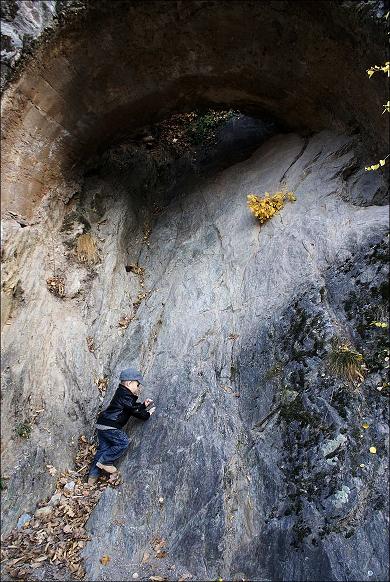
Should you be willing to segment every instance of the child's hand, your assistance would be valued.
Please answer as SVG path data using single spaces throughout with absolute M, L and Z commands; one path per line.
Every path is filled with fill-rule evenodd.
M 154 412 L 155 412 L 156 408 L 154 405 L 151 409 L 148 410 L 150 411 L 148 411 L 151 416 Z
M 144 402 L 145 407 L 147 408 L 149 405 L 153 403 L 153 400 L 151 399 L 146 399 Z

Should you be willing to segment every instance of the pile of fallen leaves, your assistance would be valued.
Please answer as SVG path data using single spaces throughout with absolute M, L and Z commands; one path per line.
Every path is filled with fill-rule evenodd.
M 86 575 L 80 552 L 90 538 L 85 528 L 86 522 L 105 488 L 120 485 L 120 475 L 98 481 L 94 486 L 88 486 L 84 481 L 87 477 L 91 461 L 96 451 L 96 445 L 89 442 L 83 435 L 79 440 L 79 449 L 75 460 L 76 470 L 67 470 L 58 476 L 55 492 L 51 499 L 40 503 L 33 517 L 20 529 L 14 529 L 3 542 L 2 553 L 2 562 L 6 571 L 13 577 L 24 580 L 32 577 L 34 570 L 47 564 L 52 564 L 56 566 L 65 566 L 75 578 L 81 579 Z M 49 473 L 53 475 L 57 474 L 56 469 L 48 464 Z
M 162 145 L 176 151 L 179 155 L 185 150 L 189 150 L 192 146 L 192 142 L 190 130 L 191 125 L 196 121 L 198 115 L 194 112 L 174 114 L 167 119 L 157 124 L 159 135 L 159 140 Z
M 89 471 L 89 468 L 97 449 L 96 442 L 89 442 L 87 438 L 83 435 L 80 435 L 78 443 L 78 450 L 75 457 L 75 470 L 80 477 L 81 478 L 86 477 Z M 103 386 L 105 391 L 107 387 L 108 382 L 108 378 L 104 377 L 98 379 L 98 387 Z

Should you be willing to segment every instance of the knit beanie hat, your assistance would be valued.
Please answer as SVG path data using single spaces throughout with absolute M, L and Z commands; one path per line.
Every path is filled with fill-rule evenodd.
M 134 368 L 128 368 L 121 371 L 120 376 L 119 378 L 120 382 L 125 381 L 129 381 L 133 380 L 137 381 L 141 384 L 143 384 L 144 380 L 140 372 L 139 372 Z

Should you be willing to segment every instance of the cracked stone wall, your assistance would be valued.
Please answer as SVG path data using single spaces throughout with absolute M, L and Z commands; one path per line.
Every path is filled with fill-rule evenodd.
M 118 146 L 97 169 L 90 169 L 78 197 L 47 212 L 52 222 L 18 230 L 9 254 L 28 240 L 24 253 L 12 259 L 23 291 L 14 308 L 4 346 L 3 424 L 12 443 L 10 419 L 19 418 L 29 403 L 45 407 L 14 467 L 3 509 L 7 524 L 33 505 L 37 486 L 49 495 L 52 481 L 44 465 L 67 466 L 78 434 L 93 435 L 93 421 L 100 402 L 93 378 L 109 377 L 108 402 L 122 367 L 130 364 L 142 368 L 148 384 L 144 395 L 156 400 L 157 414 L 147 423 L 129 422 L 130 448 L 120 466 L 125 481 L 120 488 L 105 491 L 88 524 L 92 539 L 84 551 L 88 579 L 131 580 L 133 572 L 146 581 L 151 574 L 196 579 L 333 580 L 387 578 L 386 511 L 386 462 L 388 442 L 386 396 L 377 390 L 386 373 L 386 337 L 370 323 L 376 309 L 386 306 L 388 223 L 387 206 L 355 203 L 364 193 L 355 187 L 360 169 L 344 178 L 355 157 L 352 139 L 325 131 L 308 138 L 282 133 L 269 138 L 249 158 L 228 168 L 170 175 L 164 183 L 153 177 L 150 164 Z M 351 341 L 365 356 L 371 372 L 357 391 L 330 373 L 327 361 L 332 338 Z M 283 180 L 298 198 L 261 228 L 246 208 L 247 193 L 276 190 Z M 99 242 L 100 263 L 93 267 L 81 266 L 72 255 L 72 242 L 83 229 L 94 234 Z M 50 274 L 54 253 L 57 272 L 66 274 L 66 293 L 62 300 L 48 293 L 44 277 L 30 277 L 31 272 Z M 126 330 L 118 328 L 118 320 L 131 313 L 139 292 L 147 292 Z M 151 548 L 156 535 L 166 540 L 167 557 L 158 559 Z M 144 288 L 136 274 L 126 272 L 125 265 L 136 263 L 145 269 Z M 29 357 L 20 361 L 20 341 L 29 348 Z M 86 337 L 94 337 L 95 353 L 88 352 Z M 2 458 L 15 460 L 15 451 L 8 449 Z M 105 567 L 99 560 L 102 554 L 112 557 Z M 33 482 L 26 466 L 35 466 Z M 366 420 L 371 428 L 365 432 L 360 425 Z M 368 451 L 373 444 L 378 448 L 375 456 Z
M 156 572 L 172 579 L 186 574 L 195 579 L 232 579 L 307 580 L 369 579 L 373 571 L 378 580 L 387 579 L 387 543 L 380 541 L 386 529 L 385 461 L 388 444 L 385 398 L 375 388 L 386 377 L 384 352 L 377 370 L 356 393 L 331 375 L 325 361 L 332 337 L 351 338 L 365 352 L 368 335 L 373 343 L 368 351 L 380 353 L 382 337 L 376 339 L 366 320 L 358 333 L 356 320 L 339 301 L 350 296 L 355 288 L 365 308 L 383 304 L 385 298 L 375 292 L 385 283 L 386 265 L 380 260 L 368 267 L 376 253 L 387 252 L 388 217 L 382 206 L 357 207 L 341 198 L 343 171 L 354 154 L 348 139 L 324 132 L 306 141 L 294 134 L 272 137 L 250 159 L 177 194 L 155 223 L 148 246 L 139 257 L 146 270 L 148 288 L 156 289 L 138 311 L 143 324 L 132 323 L 117 360 L 124 363 L 127 353 L 146 370 L 149 390 L 158 407 L 158 416 L 149 424 L 133 428 L 131 451 L 121 466 L 125 478 L 124 489 L 107 491 L 90 521 L 92 539 L 85 552 L 90 579 L 128 576 L 135 571 L 144 579 Z M 261 229 L 243 209 L 245 194 L 258 189 L 273 191 L 283 176 L 299 199 Z M 140 565 L 143 553 L 149 551 L 155 534 L 167 540 L 167 558 Z M 265 426 L 256 426 L 279 404 L 281 408 Z M 103 550 L 112 558 L 104 569 L 97 559 Z M 361 423 L 368 418 L 372 429 L 360 439 Z M 107 524 L 107 515 L 125 520 L 121 526 Z M 295 392 L 294 404 L 285 399 L 285 392 Z M 368 450 L 375 441 L 379 455 L 375 457 Z M 279 365 L 275 378 L 268 372 Z
M 295 2 L 119 2 L 117 11 L 108 11 L 109 3 L 72 2 L 68 13 L 56 5 L 57 22 L 39 37 L 30 55 L 22 56 L 3 94 L 2 371 L 2 472 L 5 467 L 7 488 L 1 494 L 4 533 L 15 526 L 18 516 L 52 493 L 54 482 L 45 465 L 61 470 L 71 465 L 80 433 L 93 437 L 95 414 L 112 396 L 120 369 L 129 365 L 140 366 L 148 382 L 144 396 L 156 399 L 157 412 L 148 423 L 129 422 L 130 448 L 119 466 L 125 481 L 118 489 L 106 489 L 88 523 L 91 539 L 84 551 L 88 580 L 148 579 L 153 574 L 171 579 L 330 580 L 388 580 L 387 548 L 388 342 L 386 330 L 371 323 L 388 317 L 388 210 L 383 172 L 363 172 L 369 156 L 386 150 L 386 117 L 379 114 L 383 100 L 381 78 L 376 85 L 364 78 L 366 67 L 381 61 L 383 3 L 355 3 Z M 242 108 L 247 115 L 228 123 L 211 150 L 199 149 L 197 159 L 167 154 L 157 162 L 146 145 L 136 148 L 127 140 L 131 129 L 152 123 L 175 109 L 183 110 L 214 103 Z M 328 368 L 333 340 L 350 343 L 364 358 L 368 374 L 357 390 Z M 261 228 L 246 207 L 246 194 L 278 190 L 285 183 L 298 197 Z M 89 266 L 76 260 L 75 243 L 80 234 L 90 233 L 98 242 L 99 262 Z M 64 297 L 49 293 L 46 281 L 50 276 L 64 277 Z M 165 538 L 167 556 L 160 560 L 153 551 L 153 538 Z M 27 440 L 15 434 L 26 421 L 33 428 Z M 144 278 L 124 268 L 135 263 L 145 268 Z M 96 383 L 109 378 L 104 402 Z M 248 115 L 273 118 L 266 126 Z M 36 572 L 37 579 L 50 579 L 44 568 Z M 98 561 L 103 554 L 112 558 L 106 567 Z

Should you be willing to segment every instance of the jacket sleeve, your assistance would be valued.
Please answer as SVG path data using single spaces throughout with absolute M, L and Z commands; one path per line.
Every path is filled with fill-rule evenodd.
M 140 419 L 145 420 L 149 419 L 150 418 L 150 414 L 146 409 L 144 403 L 135 403 L 127 401 L 125 405 L 127 411 L 133 416 Z

